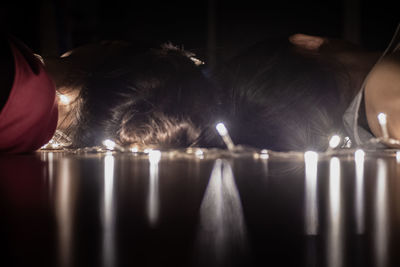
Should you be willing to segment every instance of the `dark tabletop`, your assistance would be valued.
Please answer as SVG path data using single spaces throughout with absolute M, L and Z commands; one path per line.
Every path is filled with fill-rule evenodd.
M 233 156 L 209 154 L 162 153 L 160 161 L 157 154 L 105 153 L 38 152 L 33 154 L 0 156 L 0 233 L 1 239 L 0 264 L 4 266 L 238 266 L 400 266 L 399 246 L 400 204 L 400 167 L 395 152 L 365 153 L 349 150 L 335 155 L 320 155 L 317 162 L 315 154 L 273 155 L 244 153 Z

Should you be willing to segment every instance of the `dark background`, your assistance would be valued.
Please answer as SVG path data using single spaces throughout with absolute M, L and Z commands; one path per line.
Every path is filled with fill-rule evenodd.
M 2 28 L 11 33 L 23 41 L 37 53 L 51 55 L 58 55 L 72 48 L 85 43 L 108 39 L 140 40 L 155 43 L 169 41 L 194 52 L 202 59 L 212 64 L 227 58 L 243 48 L 256 42 L 269 34 L 276 32 L 287 34 L 299 32 L 346 39 L 358 43 L 371 50 L 384 50 L 400 21 L 399 13 L 393 4 L 386 0 L 381 1 L 363 0 L 338 0 L 320 1 L 302 0 L 294 1 L 284 0 L 266 1 L 244 0 L 240 1 L 232 0 L 141 1 L 113 0 L 70 0 L 12 1 L 6 0 L 1 3 L 0 21 Z

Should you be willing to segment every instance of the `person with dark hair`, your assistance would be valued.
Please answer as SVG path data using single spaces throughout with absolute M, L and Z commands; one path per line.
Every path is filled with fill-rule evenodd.
M 75 98 L 68 106 L 68 110 L 60 112 L 65 114 L 59 124 L 59 129 L 65 132 L 72 140 L 73 146 L 78 147 L 100 145 L 103 140 L 111 139 L 124 147 L 143 147 L 174 148 L 187 147 L 194 143 L 202 131 L 208 127 L 212 127 L 212 118 L 216 113 L 217 101 L 213 84 L 207 80 L 197 65 L 200 61 L 190 53 L 170 44 L 165 44 L 158 48 L 138 48 L 136 44 L 101 44 L 112 47 L 119 46 L 107 59 L 97 63 L 92 72 L 83 74 L 82 80 L 76 76 L 66 79 L 65 75 L 55 81 L 63 95 L 75 94 Z M 73 61 L 77 58 L 82 61 L 82 51 L 76 50 L 69 55 L 61 58 L 57 61 Z M 70 81 L 75 82 L 80 81 L 81 87 L 77 93 L 77 85 L 69 86 Z M 49 71 L 59 65 L 49 60 Z M 72 91 L 67 91 L 72 87 Z
M 44 58 L 42 65 L 29 49 L 24 49 L 49 80 L 47 94 L 49 101 L 38 103 L 34 96 L 41 97 L 40 92 L 44 90 L 41 82 L 35 90 L 35 95 L 28 99 L 24 99 L 23 93 L 15 97 L 16 79 L 10 79 L 11 75 L 4 75 L 3 87 L 12 89 L 2 92 L 1 99 L 2 109 L 0 115 L 0 135 L 7 138 L 0 143 L 0 152 L 25 152 L 37 150 L 48 141 L 57 128 L 57 132 L 68 139 L 70 147 L 101 146 L 103 139 L 111 139 L 123 147 L 148 147 L 169 148 L 187 147 L 196 141 L 202 131 L 212 126 L 212 119 L 218 106 L 213 84 L 206 79 L 199 64 L 199 60 L 192 54 L 171 44 L 165 44 L 160 47 L 152 47 L 139 44 L 116 41 L 82 45 L 58 58 Z M 8 123 L 10 116 L 8 110 L 18 109 L 21 114 L 37 113 L 36 110 L 44 106 L 48 108 L 52 107 L 51 126 L 47 129 L 36 123 L 42 119 L 51 116 L 46 113 L 32 119 L 30 124 L 19 117 Z M 20 132 L 19 142 L 33 138 L 35 145 L 23 146 L 17 142 L 13 143 L 8 140 L 13 138 L 10 134 L 11 124 L 24 124 L 27 131 L 16 130 Z M 7 70 L 14 64 L 16 74 L 19 67 L 18 62 L 10 57 Z M 45 139 L 32 136 L 33 132 L 46 133 Z M 23 101 L 27 105 L 15 107 L 15 103 Z M 12 42 L 2 42 L 6 49 Z M 26 85 L 22 83 L 20 91 L 24 92 Z M 53 99 L 57 92 L 58 98 L 56 103 Z M 22 61 L 27 61 L 27 57 L 22 57 Z M 13 52 L 18 53 L 18 49 Z
M 255 147 L 280 151 L 297 150 L 309 150 L 326 151 L 331 135 L 338 134 L 343 137 L 348 135 L 356 145 L 366 144 L 372 137 L 382 135 L 376 117 L 379 112 L 385 112 L 388 116 L 389 133 L 398 139 L 400 135 L 400 130 L 397 122 L 400 118 L 397 103 L 399 99 L 400 60 L 396 52 L 399 48 L 399 33 L 379 62 L 381 52 L 368 51 L 359 46 L 342 40 L 302 34 L 295 34 L 288 37 L 272 37 L 251 47 L 229 61 L 215 73 L 215 78 L 219 83 L 226 101 L 222 104 L 227 107 L 225 120 L 234 142 Z M 365 100 L 360 106 L 360 99 L 365 95 Z

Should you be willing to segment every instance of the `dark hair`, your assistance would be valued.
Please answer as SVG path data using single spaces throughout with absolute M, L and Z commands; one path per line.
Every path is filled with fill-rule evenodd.
M 265 148 L 279 151 L 312 149 L 319 150 L 326 149 L 331 135 L 342 131 L 342 119 L 343 109 L 339 94 L 337 77 L 333 74 L 341 71 L 339 65 L 325 61 L 315 52 L 305 51 L 294 46 L 288 41 L 287 37 L 274 37 L 255 45 L 229 61 L 214 75 L 222 90 L 224 107 L 226 107 L 225 122 L 235 143 L 261 148 Z
M 104 139 L 109 138 L 124 146 L 134 145 L 141 146 L 156 146 L 160 148 L 183 147 L 190 146 L 199 136 L 201 132 L 213 123 L 212 118 L 216 114 L 217 104 L 214 87 L 204 76 L 201 69 L 197 64 L 193 54 L 170 44 L 165 44 L 157 48 L 143 49 L 139 51 L 132 46 L 124 46 L 118 52 L 103 62 L 92 72 L 87 74 L 73 113 L 76 122 L 68 129 L 68 133 L 72 138 L 73 146 L 78 147 L 99 145 Z

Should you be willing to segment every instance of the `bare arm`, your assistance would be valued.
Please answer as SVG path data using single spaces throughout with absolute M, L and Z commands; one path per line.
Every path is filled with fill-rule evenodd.
M 385 57 L 382 61 L 377 64 L 368 76 L 365 88 L 365 105 L 368 124 L 373 134 L 378 137 L 383 136 L 376 116 L 381 112 L 387 113 L 387 121 L 389 136 L 396 139 L 400 140 L 400 52 Z

